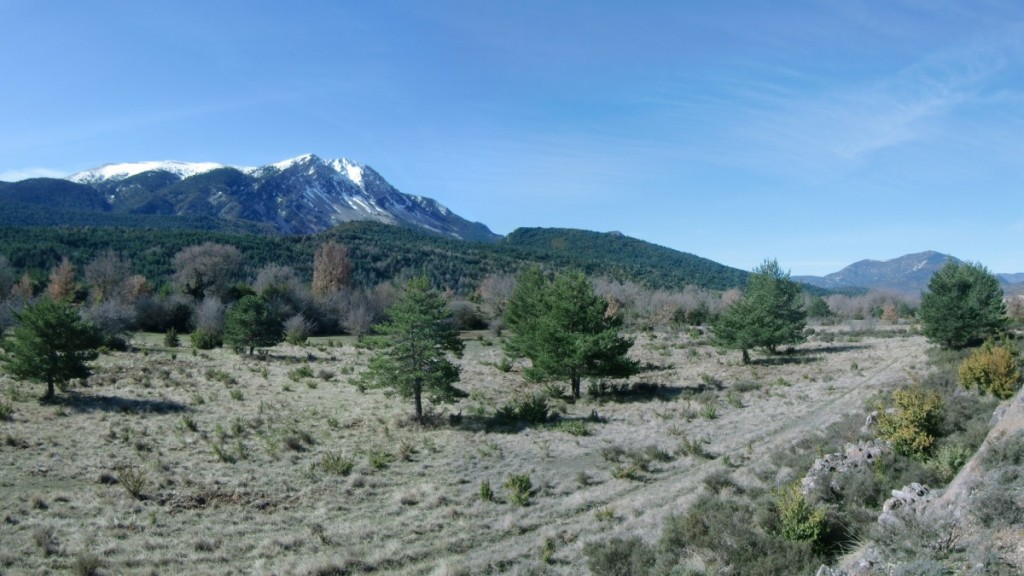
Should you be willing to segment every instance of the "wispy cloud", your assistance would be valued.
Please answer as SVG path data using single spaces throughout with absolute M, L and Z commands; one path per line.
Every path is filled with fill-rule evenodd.
M 812 78 L 806 86 L 792 78 L 799 72 L 780 69 L 755 84 L 746 80 L 727 87 L 720 95 L 695 105 L 687 114 L 704 114 L 704 123 L 714 122 L 715 141 L 695 153 L 704 159 L 788 174 L 801 174 L 814 181 L 868 162 L 877 152 L 945 135 L 944 124 L 969 105 L 993 105 L 992 88 L 1007 68 L 1019 67 L 1023 50 L 1015 34 L 980 43 L 935 53 L 886 77 L 865 81 L 834 79 L 816 87 Z
M 0 172 L 0 181 L 5 182 L 13 182 L 33 178 L 47 177 L 48 178 L 60 178 L 66 176 L 69 172 L 47 168 L 31 167 L 33 168 L 12 169 Z

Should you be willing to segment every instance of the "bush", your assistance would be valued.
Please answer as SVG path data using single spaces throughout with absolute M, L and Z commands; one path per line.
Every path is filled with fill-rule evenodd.
M 789 540 L 815 543 L 819 542 L 825 529 L 826 511 L 822 508 L 812 505 L 801 492 L 799 483 L 795 483 L 780 491 L 776 496 L 775 504 L 778 510 L 780 525 L 780 532 L 783 537 Z
M 321 469 L 328 473 L 344 476 L 348 476 L 354 467 L 354 461 L 339 454 L 331 452 L 327 452 L 321 458 L 320 465 Z
M 487 328 L 488 324 L 486 320 L 480 312 L 477 306 L 470 302 L 462 301 L 458 301 L 450 303 L 454 327 L 458 330 L 482 330 Z
M 890 395 L 891 406 L 883 404 L 878 407 L 877 429 L 879 437 L 891 442 L 895 450 L 902 454 L 924 455 L 932 448 L 938 428 L 942 422 L 943 400 L 937 392 L 923 390 L 919 385 L 894 391 Z
M 1020 357 L 1019 351 L 1005 340 L 1001 345 L 989 340 L 961 363 L 958 369 L 958 381 L 967 389 L 977 388 L 981 392 L 990 393 L 1002 399 L 1010 398 L 1017 390 L 1021 382 Z
M 503 486 L 509 491 L 509 498 L 512 503 L 521 506 L 528 506 L 533 488 L 530 475 L 510 475 Z
M 216 348 L 221 346 L 223 342 L 220 333 L 202 328 L 198 328 L 190 334 L 190 340 L 193 348 L 204 350 Z
M 304 344 L 315 329 L 315 323 L 306 319 L 302 314 L 296 314 L 284 322 L 283 327 L 286 342 L 290 344 L 297 345 Z
M 164 336 L 164 346 L 171 348 L 176 348 L 180 346 L 180 339 L 177 331 L 174 327 L 170 327 L 167 331 Z
M 666 521 L 657 550 L 658 556 L 655 573 L 674 574 L 673 567 L 681 567 L 687 558 L 699 557 L 704 559 L 706 573 L 719 574 L 767 575 L 784 574 L 813 574 L 823 561 L 810 542 L 783 539 L 771 522 L 778 517 L 770 513 L 768 502 L 762 501 L 757 504 L 749 500 L 732 497 L 718 497 L 707 495 L 700 498 L 685 514 L 670 516 Z
M 144 498 L 142 492 L 145 487 L 147 479 L 145 470 L 141 467 L 130 464 L 125 464 L 114 469 L 119 483 L 133 498 L 140 500 Z
M 495 413 L 495 420 L 506 423 L 525 422 L 532 424 L 542 424 L 547 422 L 549 418 L 549 409 L 546 398 L 540 395 L 537 395 L 529 399 L 502 406 Z
M 489 480 L 485 480 L 481 481 L 479 489 L 479 494 L 481 501 L 488 502 L 494 502 L 494 496 Z
M 588 567 L 593 574 L 605 576 L 641 576 L 649 573 L 654 566 L 656 557 L 653 549 L 642 541 L 639 537 L 633 536 L 626 538 L 613 538 L 605 542 L 589 542 L 584 545 L 583 552 L 588 562 Z

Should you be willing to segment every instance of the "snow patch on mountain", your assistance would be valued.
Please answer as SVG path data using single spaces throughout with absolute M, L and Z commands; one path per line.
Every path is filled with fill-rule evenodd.
M 77 173 L 67 177 L 68 180 L 78 183 L 86 184 L 110 180 L 122 180 L 149 171 L 162 171 L 169 172 L 183 178 L 189 177 L 229 166 L 213 162 L 193 163 L 174 161 L 146 161 L 142 162 L 110 164 Z

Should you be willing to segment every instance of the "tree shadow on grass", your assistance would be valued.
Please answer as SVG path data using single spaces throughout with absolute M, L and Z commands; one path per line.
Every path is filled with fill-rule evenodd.
M 687 388 L 656 383 L 646 382 L 637 382 L 613 384 L 602 382 L 590 385 L 586 394 L 598 402 L 629 403 L 657 401 L 671 401 L 687 393 Z
M 145 413 L 155 413 L 160 414 L 182 412 L 190 410 L 188 406 L 178 402 L 167 400 L 153 400 L 126 398 L 116 396 L 83 394 L 76 392 L 68 392 L 55 398 L 52 402 L 80 412 L 100 412 Z
M 770 366 L 793 365 L 810 364 L 823 361 L 821 357 L 817 355 L 799 354 L 792 354 L 790 355 L 781 355 L 764 357 L 751 360 L 750 365 L 755 366 Z

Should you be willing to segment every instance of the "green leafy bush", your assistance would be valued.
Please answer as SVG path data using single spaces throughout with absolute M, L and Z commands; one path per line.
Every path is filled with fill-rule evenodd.
M 826 529 L 826 512 L 824 508 L 818 507 L 809 502 L 800 489 L 799 483 L 794 483 L 783 489 L 776 494 L 775 504 L 778 509 L 781 535 L 788 540 L 818 543 Z
M 211 330 L 198 328 L 191 333 L 190 338 L 193 348 L 203 350 L 213 349 L 221 346 L 223 342 L 220 334 Z
M 344 476 L 348 476 L 354 468 L 355 461 L 342 455 L 332 452 L 327 452 L 321 458 L 320 465 L 321 469 L 328 473 Z
M 494 496 L 489 480 L 485 480 L 481 481 L 479 489 L 479 494 L 481 501 L 488 502 L 494 502 Z
M 531 479 L 529 475 L 510 475 L 503 486 L 509 491 L 509 498 L 512 503 L 521 506 L 528 506 L 532 493 L 533 487 Z
M 495 419 L 500 422 L 513 423 L 519 421 L 535 424 L 542 424 L 548 421 L 549 417 L 549 410 L 547 399 L 541 395 L 537 395 L 528 399 L 501 406 L 495 413 Z
M 180 346 L 180 339 L 177 331 L 174 327 L 170 327 L 167 331 L 164 336 L 163 342 L 166 347 L 172 348 L 176 348 Z

